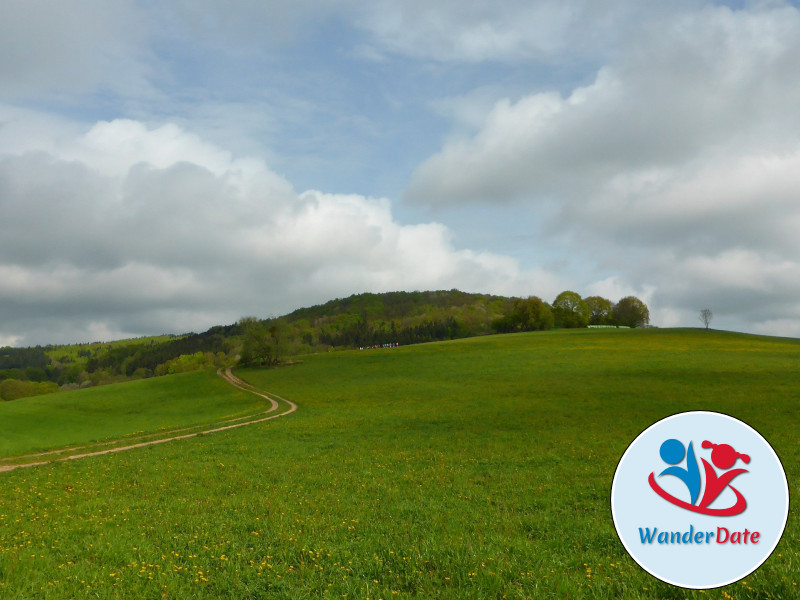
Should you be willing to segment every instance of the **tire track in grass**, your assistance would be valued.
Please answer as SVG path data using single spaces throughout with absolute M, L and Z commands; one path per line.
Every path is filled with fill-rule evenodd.
M 4 461 L 26 458 L 39 458 L 73 451 L 112 445 L 112 447 L 48 459 L 0 466 L 0 473 L 12 471 L 19 468 L 27 468 L 41 465 L 115 453 L 219 432 L 264 422 L 291 414 L 299 407 L 293 402 L 274 394 L 265 394 L 233 374 L 229 366 L 225 371 L 218 369 L 217 374 L 232 386 L 265 399 L 270 402 L 270 409 L 252 415 L 218 421 L 212 424 L 180 428 L 142 436 L 54 450 L 40 453 L 0 459 Z M 141 440 L 162 435 L 168 436 L 115 447 L 114 444 L 123 444 L 130 441 Z M 272 414 L 280 408 L 279 400 L 290 408 L 282 413 Z M 182 432 L 190 431 L 199 427 L 207 427 L 198 431 L 173 435 Z

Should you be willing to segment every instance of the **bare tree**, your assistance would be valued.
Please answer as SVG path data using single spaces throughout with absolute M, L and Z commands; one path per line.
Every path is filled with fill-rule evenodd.
M 710 309 L 706 308 L 700 311 L 699 318 L 704 325 L 707 330 L 709 325 L 713 318 L 713 313 Z

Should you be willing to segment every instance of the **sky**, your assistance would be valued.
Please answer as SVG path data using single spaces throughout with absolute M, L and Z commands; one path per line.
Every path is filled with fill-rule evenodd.
M 795 1 L 512 0 L 191 0 L 84 0 L 80 2 L 6 0 L 0 4 L 0 346 L 80 342 L 204 330 L 249 315 L 265 318 L 354 293 L 443 289 L 554 299 L 564 289 L 616 300 L 632 294 L 648 303 L 652 325 L 700 327 L 699 310 L 710 307 L 715 328 L 800 338 L 800 9 Z

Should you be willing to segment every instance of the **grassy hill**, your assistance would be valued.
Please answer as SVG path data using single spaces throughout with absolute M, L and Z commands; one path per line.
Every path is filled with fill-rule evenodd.
M 283 337 L 287 338 L 286 351 L 291 354 L 341 347 L 348 348 L 396 343 L 404 345 L 467 337 L 492 333 L 491 323 L 510 309 L 512 299 L 504 297 L 450 290 L 446 291 L 364 293 L 330 301 L 325 304 L 299 309 L 272 322 L 282 330 Z
M 648 323 L 648 308 L 639 300 L 628 296 L 615 305 L 597 296 L 583 301 L 575 292 L 565 291 L 550 305 L 535 296 L 527 299 L 468 293 L 454 289 L 446 291 L 363 293 L 296 310 L 284 316 L 265 319 L 247 315 L 232 325 L 217 325 L 202 333 L 155 336 L 109 342 L 22 348 L 0 347 L 0 401 L 9 401 L 48 393 L 199 370 L 236 364 L 275 364 L 292 356 L 331 350 L 415 344 L 485 335 L 490 333 L 607 325 L 639 326 Z
M 480 335 L 492 332 L 491 322 L 508 311 L 513 301 L 508 298 L 451 291 L 364 293 L 297 310 L 287 315 L 263 320 L 265 328 L 274 332 L 275 351 L 283 358 L 299 354 L 388 343 L 408 344 Z M 0 347 L 0 400 L 12 400 L 63 390 L 75 389 L 235 364 L 242 352 L 244 328 L 238 324 L 215 326 L 202 333 L 155 336 L 107 342 L 23 348 Z
M 238 371 L 249 382 L 297 402 L 301 409 L 287 419 L 147 449 L 0 474 L 0 598 L 458 598 L 794 598 L 800 584 L 800 527 L 791 515 L 782 542 L 764 565 L 745 581 L 707 592 L 676 589 L 653 579 L 628 558 L 614 532 L 609 509 L 610 484 L 617 461 L 631 440 L 650 423 L 677 411 L 703 409 L 726 412 L 751 424 L 767 438 L 782 459 L 791 485 L 800 475 L 796 425 L 800 416 L 800 386 L 796 383 L 800 341 L 695 330 L 575 330 L 483 337 L 367 352 L 335 352 L 302 357 L 302 363 L 276 369 Z M 36 437 L 38 423 L 19 424 Z
M 198 425 L 254 412 L 264 406 L 264 400 L 234 388 L 210 371 L 203 371 L 48 395 L 44 395 L 12 402 L 0 403 L 0 458 L 21 455 L 77 445 L 88 444 L 140 434 L 155 433 L 164 430 Z

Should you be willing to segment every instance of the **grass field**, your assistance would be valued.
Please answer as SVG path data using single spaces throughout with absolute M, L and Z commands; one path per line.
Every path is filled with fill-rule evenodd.
M 800 529 L 792 512 L 780 546 L 757 572 L 739 583 L 706 593 L 673 588 L 646 575 L 625 553 L 614 532 L 608 501 L 615 464 L 631 440 L 653 421 L 678 411 L 700 409 L 726 412 L 751 424 L 767 438 L 783 460 L 793 495 L 800 472 L 797 426 L 800 415 L 800 341 L 693 330 L 596 331 L 578 330 L 487 337 L 393 349 L 308 356 L 300 364 L 269 370 L 244 370 L 238 374 L 258 387 L 298 402 L 301 410 L 285 419 L 146 449 L 0 474 L 0 598 L 430 598 L 796 598 L 800 592 Z M 39 423 L 19 421 L 17 433 L 36 438 Z
M 60 393 L 0 403 L 0 458 L 16 456 L 73 445 L 78 445 L 169 429 L 209 423 L 223 418 L 251 413 L 263 408 L 265 403 L 262 399 L 233 388 L 212 372 L 191 373 Z

